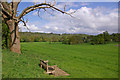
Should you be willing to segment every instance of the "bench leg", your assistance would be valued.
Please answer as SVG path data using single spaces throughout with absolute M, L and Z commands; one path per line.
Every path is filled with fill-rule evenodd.
M 46 70 L 48 73 L 48 63 L 47 66 L 47 70 Z
M 41 67 L 42 69 L 42 65 L 40 65 Z

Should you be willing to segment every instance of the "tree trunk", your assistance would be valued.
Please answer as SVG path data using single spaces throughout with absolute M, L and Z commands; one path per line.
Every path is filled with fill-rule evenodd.
M 10 50 L 13 52 L 21 54 L 21 49 L 20 42 L 19 31 L 18 22 L 16 22 L 13 20 L 8 20 L 7 23 L 8 26 L 10 31 L 11 39 L 11 46 Z

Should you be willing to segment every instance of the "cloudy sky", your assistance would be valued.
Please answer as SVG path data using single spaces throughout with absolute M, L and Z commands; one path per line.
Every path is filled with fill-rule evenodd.
M 50 10 L 52 9 L 47 9 L 47 10 L 45 13 L 44 10 L 40 10 L 39 17 L 36 11 L 34 11 L 28 14 L 24 17 L 27 21 L 28 18 L 28 22 L 27 25 L 31 32 L 35 32 L 56 33 L 60 34 L 63 33 L 74 33 L 91 34 L 93 35 L 101 33 L 105 31 L 108 31 L 110 33 L 117 33 L 118 31 L 118 3 L 116 2 L 57 2 L 55 6 L 60 9 L 63 10 L 64 10 L 64 5 L 66 5 L 66 12 L 71 13 L 75 11 L 77 11 L 71 15 L 75 17 L 74 18 L 68 15 L 60 13 L 61 12 L 55 11 Z M 19 10 L 19 14 L 25 8 L 34 4 L 31 2 L 21 2 L 18 8 Z M 24 32 L 28 31 L 26 27 L 23 26 L 23 23 L 19 23 L 20 31 Z

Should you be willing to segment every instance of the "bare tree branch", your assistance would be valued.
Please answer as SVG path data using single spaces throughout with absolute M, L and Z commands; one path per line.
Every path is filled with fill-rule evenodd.
M 29 28 L 27 27 L 26 22 L 22 20 L 22 21 L 24 24 L 24 25 L 27 29 L 27 31 L 28 29 L 30 33 L 31 32 Z
M 11 14 L 6 10 L 3 8 L 2 7 L 3 13 L 7 16 L 12 16 L 14 20 L 16 20 L 18 23 L 22 17 L 28 13 L 34 10 L 35 10 L 39 9 L 38 12 L 38 17 L 39 15 L 40 9 L 44 9 L 46 12 L 52 15 L 53 14 L 49 12 L 45 9 L 48 8 L 49 8 L 54 11 L 55 11 L 55 10 L 60 12 L 64 14 L 71 15 L 69 16 L 76 18 L 70 14 L 72 14 L 76 12 L 77 11 L 75 11 L 71 13 L 67 13 L 65 10 L 66 4 L 64 7 L 64 11 L 61 10 L 55 7 L 54 6 L 56 2 L 56 0 L 54 2 L 52 5 L 45 2 L 45 3 L 38 4 L 25 8 L 22 12 L 18 17 L 16 17 L 17 13 L 17 10 L 18 4 L 22 1 L 20 0 L 18 2 L 14 2 L 14 0 L 12 0 L 11 4 L 10 2 L 12 9 L 12 14 Z M 3 3 L 4 5 L 7 3 Z
M 7 17 L 9 16 L 10 18 L 11 15 L 9 10 L 7 9 L 9 9 L 7 5 L 6 7 L 7 3 L 5 2 L 1 2 L 0 4 L 2 9 L 2 13 Z M 9 11 L 9 12 L 8 13 L 8 11 Z
M 54 16 L 56 15 L 54 15 L 50 12 L 45 9 L 44 8 L 45 12 L 46 12 L 51 15 Z
M 9 4 L 6 2 L 1 2 L 2 5 L 5 10 L 9 10 L 10 8 L 9 9 Z
M 25 8 L 22 12 L 18 17 L 19 19 L 25 15 L 26 14 L 30 12 L 39 8 L 51 8 L 48 6 L 42 6 L 45 5 L 50 5 L 46 3 L 42 3 L 40 4 L 39 4 Z
M 64 14 L 70 15 L 71 17 L 75 18 L 75 17 L 71 15 L 71 14 L 61 10 L 53 6 L 49 5 L 49 6 L 58 11 Z
M 18 6 L 21 1 L 22 0 L 18 0 L 18 1 L 14 3 L 15 9 L 16 12 L 18 7 Z
M 40 9 L 38 9 L 38 13 L 37 13 L 39 17 Z
M 65 10 L 66 6 L 65 4 L 64 9 L 65 12 L 66 10 L 66 8 Z
M 76 12 L 76 10 L 70 13 L 71 14 L 72 14 Z
M 14 17 L 16 17 L 17 11 L 18 6 L 21 1 L 22 0 L 17 0 L 17 2 L 14 1 L 16 0 L 12 0 L 12 2 L 10 4 L 10 8 L 12 13 Z
M 22 21 L 24 25 L 27 29 L 27 31 L 28 29 L 30 33 L 31 32 L 29 28 L 28 28 L 26 24 L 27 22 L 26 20 L 26 23 L 23 17 L 22 18 L 20 21 Z
M 25 9 L 23 11 L 18 17 L 19 19 L 28 13 L 34 10 L 39 9 L 52 8 L 64 14 L 71 15 L 69 16 L 73 17 L 71 14 L 61 10 L 55 7 L 54 6 L 56 2 L 53 4 L 53 5 L 45 3 L 38 4 L 33 6 L 28 7 Z M 45 5 L 47 6 L 44 6 Z
M 52 6 L 55 6 L 56 2 L 56 0 L 55 0 Z

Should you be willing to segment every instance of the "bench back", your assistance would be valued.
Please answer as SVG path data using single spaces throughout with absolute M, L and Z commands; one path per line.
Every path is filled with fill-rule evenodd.
M 42 69 L 43 67 L 47 72 L 48 70 L 48 60 L 46 61 L 40 59 L 40 64 Z

